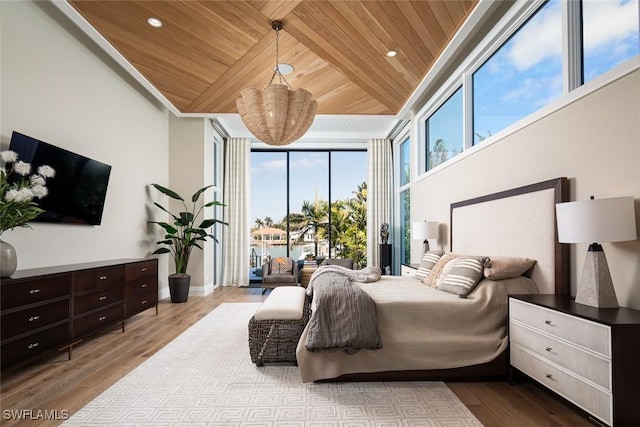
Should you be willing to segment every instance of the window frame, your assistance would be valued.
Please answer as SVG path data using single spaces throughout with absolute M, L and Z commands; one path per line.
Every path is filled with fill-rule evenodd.
M 418 163 L 416 182 L 442 170 L 471 154 L 486 147 L 535 121 L 552 113 L 602 87 L 640 68 L 640 55 L 633 57 L 586 83 L 582 80 L 582 68 L 583 62 L 581 40 L 582 35 L 581 12 L 581 3 L 561 1 L 562 7 L 562 71 L 563 87 L 562 94 L 556 99 L 487 138 L 481 144 L 473 145 L 473 96 L 472 75 L 488 60 L 541 8 L 545 6 L 548 0 L 538 0 L 530 1 L 518 0 L 488 32 L 469 54 L 441 85 L 432 87 L 434 94 L 421 107 L 417 107 L 413 119 L 417 125 L 414 130 L 416 137 L 414 142 Z M 426 121 L 457 89 L 461 84 L 463 88 L 463 152 L 430 170 L 426 170 Z
M 213 187 L 214 199 L 224 203 L 224 147 L 225 141 L 228 135 L 216 120 L 210 120 L 209 123 L 212 129 L 209 152 L 212 163 L 212 170 L 210 171 Z M 212 246 L 213 272 L 213 288 L 218 287 L 222 283 L 223 257 L 222 255 L 224 251 L 221 245 L 215 242 Z M 226 227 L 219 223 L 212 226 L 213 234 L 219 242 L 222 242 L 227 231 Z M 208 217 L 223 219 L 224 215 L 223 206 L 213 206 L 205 209 L 207 209 Z
M 411 133 L 411 126 L 406 126 L 392 139 L 392 147 L 394 167 L 395 172 L 393 177 L 394 181 L 394 198 L 397 202 L 393 204 L 394 208 L 393 216 L 396 220 L 393 229 L 399 231 L 393 235 L 392 242 L 394 246 L 392 260 L 394 272 L 400 272 L 402 264 L 405 264 L 402 255 L 403 245 L 402 240 L 404 236 L 402 234 L 403 229 L 402 206 L 402 196 L 405 191 L 409 191 L 409 196 L 411 199 L 411 186 L 417 171 L 416 170 L 415 154 L 414 150 L 415 144 L 412 140 Z M 409 143 L 409 182 L 402 184 L 401 175 L 402 171 L 400 162 L 401 158 L 400 152 L 404 143 Z M 409 217 L 409 224 L 411 216 L 411 204 L 407 213 Z M 412 250 L 409 244 L 409 252 Z
M 422 154 L 419 160 L 421 165 L 421 171 L 429 172 L 429 170 L 436 169 L 441 163 L 437 165 L 432 169 L 428 169 L 428 157 L 429 147 L 428 140 L 427 123 L 443 106 L 457 94 L 459 89 L 461 91 L 462 101 L 461 120 L 460 120 L 462 127 L 462 145 L 463 151 L 467 149 L 467 143 L 465 131 L 465 115 L 466 109 L 465 86 L 460 82 L 456 81 L 453 85 L 450 85 L 443 95 L 440 98 L 440 102 L 431 109 L 427 116 L 420 121 L 420 129 L 422 133 L 421 141 L 424 141 Z
M 290 153 L 294 152 L 299 153 L 309 152 L 318 153 L 327 153 L 328 162 L 327 167 L 328 200 L 330 207 L 333 202 L 331 189 L 332 185 L 332 169 L 331 165 L 333 152 L 367 152 L 366 148 L 355 147 L 353 148 L 314 148 L 310 147 L 300 148 L 275 148 L 251 147 L 250 153 L 258 152 L 269 153 L 285 153 L 286 163 L 286 213 L 287 221 L 286 226 L 287 238 L 289 238 L 290 230 L 289 218 L 290 210 L 290 168 L 291 166 Z M 287 245 L 286 255 L 290 257 L 290 247 Z M 329 253 L 331 253 L 331 237 L 329 234 Z M 329 209 L 328 219 L 331 223 L 331 209 Z M 365 179 L 368 185 L 368 176 Z
M 466 97 L 464 91 L 465 86 L 460 78 L 453 80 L 446 85 L 442 86 L 436 93 L 433 98 L 435 102 L 427 104 L 425 108 L 418 114 L 417 140 L 418 148 L 417 153 L 417 165 L 418 169 L 416 172 L 418 177 L 433 170 L 438 170 L 441 165 L 447 163 L 451 159 L 431 169 L 427 169 L 427 153 L 428 155 L 427 139 L 428 135 L 426 129 L 427 122 L 458 90 L 462 88 L 463 118 L 462 116 L 463 126 L 463 153 L 466 149 L 466 139 L 464 117 L 466 110 Z

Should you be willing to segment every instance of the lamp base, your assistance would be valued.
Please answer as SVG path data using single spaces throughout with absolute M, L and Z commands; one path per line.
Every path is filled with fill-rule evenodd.
M 430 247 L 429 243 L 427 239 L 425 239 L 423 243 L 423 255 L 427 253 L 430 249 Z
M 599 308 L 618 308 L 619 306 L 611 278 L 606 257 L 601 245 L 595 243 L 590 246 L 586 256 L 580 282 L 578 286 L 575 302 L 581 304 Z

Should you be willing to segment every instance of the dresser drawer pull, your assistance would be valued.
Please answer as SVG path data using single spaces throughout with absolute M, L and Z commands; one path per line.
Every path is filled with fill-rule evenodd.
M 40 316 L 36 315 L 37 316 L 32 316 L 27 320 L 30 322 L 32 322 L 40 319 Z
M 28 292 L 31 294 L 32 294 L 32 295 L 40 292 L 40 289 L 32 289 Z
M 100 296 L 99 299 L 99 301 L 103 301 L 107 299 L 107 297 L 105 296 Z
M 550 380 L 553 381 L 557 382 L 557 379 L 551 374 L 547 373 L 546 375 L 545 373 L 545 377 Z
M 100 316 L 99 319 L 99 321 L 103 321 L 107 319 L 107 317 L 105 316 Z
M 552 326 L 557 326 L 550 320 L 546 320 L 543 322 L 547 325 Z
M 146 266 L 145 268 L 144 266 L 141 270 L 142 272 L 146 272 L 147 270 Z
M 145 282 L 144 284 L 141 284 L 141 288 L 146 288 L 148 286 Z
M 147 304 L 147 300 L 142 300 L 141 303 L 143 305 Z
M 39 347 L 39 343 L 37 341 L 36 343 L 32 343 L 28 345 L 28 349 L 31 349 Z
M 102 280 L 106 280 L 107 278 L 106 274 L 105 276 L 100 276 L 99 279 Z

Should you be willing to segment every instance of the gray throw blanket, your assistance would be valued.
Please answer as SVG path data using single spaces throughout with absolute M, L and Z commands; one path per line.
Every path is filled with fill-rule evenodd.
M 380 269 L 372 268 L 360 270 L 352 270 L 337 266 L 323 266 L 314 273 L 310 281 L 308 289 L 313 293 L 313 311 L 309 322 L 307 338 L 305 344 L 306 349 L 311 352 L 335 350 L 342 350 L 350 354 L 354 353 L 362 349 L 377 349 L 382 348 L 382 343 L 377 330 L 377 321 L 375 304 L 371 297 L 358 287 L 353 285 L 350 277 L 358 280 L 353 281 L 374 281 L 380 279 Z

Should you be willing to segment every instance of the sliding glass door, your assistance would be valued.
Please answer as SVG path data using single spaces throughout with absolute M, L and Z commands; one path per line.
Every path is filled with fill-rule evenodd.
M 354 259 L 360 266 L 365 267 L 367 260 L 367 234 L 366 229 L 367 207 L 366 203 L 367 197 L 367 186 L 368 160 L 366 150 L 356 152 L 331 152 L 331 197 L 332 203 L 330 213 L 330 220 L 332 225 L 330 229 L 331 257 L 350 258 Z
M 260 281 L 260 268 L 264 260 L 278 256 L 288 256 L 300 261 L 309 253 L 320 259 L 328 257 L 352 258 L 362 265 L 366 265 L 366 198 L 367 156 L 365 151 L 319 150 L 314 151 L 300 150 L 264 151 L 256 150 L 251 152 L 251 256 L 249 262 L 251 280 Z
M 329 152 L 298 151 L 289 153 L 289 198 L 290 232 L 289 237 L 291 241 L 290 250 L 290 256 L 296 259 L 302 259 L 305 255 L 310 254 L 320 257 L 327 257 L 329 249 L 327 237 L 329 188 L 328 176 L 329 164 Z
M 259 281 L 262 263 L 270 256 L 288 256 L 287 224 L 286 220 L 287 212 L 288 176 L 287 170 L 288 157 L 286 152 L 251 152 L 251 200 L 250 217 L 253 222 L 251 225 L 249 271 L 250 280 Z

